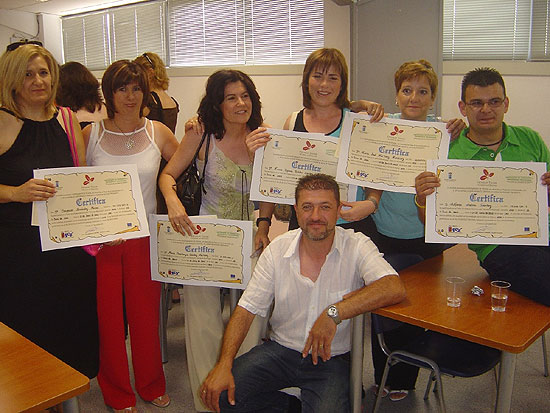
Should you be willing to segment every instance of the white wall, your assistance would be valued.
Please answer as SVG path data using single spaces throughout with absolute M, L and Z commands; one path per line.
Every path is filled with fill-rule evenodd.
M 31 13 L 7 10 L 2 9 L 0 13 L 0 50 L 3 54 L 7 45 L 11 43 L 11 37 L 15 36 L 19 38 L 33 38 L 38 35 L 38 26 L 36 14 Z
M 58 16 L 49 14 L 41 14 L 37 16 L 41 29 L 39 36 L 44 45 L 52 54 L 57 61 L 61 63 L 63 62 L 63 53 L 62 40 L 61 21 Z

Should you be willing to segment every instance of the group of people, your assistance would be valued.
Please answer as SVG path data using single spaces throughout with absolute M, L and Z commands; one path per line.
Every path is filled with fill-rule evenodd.
M 94 258 L 81 248 L 41 252 L 38 228 L 31 225 L 32 203 L 55 196 L 55 187 L 49 182 L 31 177 L 33 169 L 75 166 L 60 106 L 68 106 L 76 115 L 73 120 L 79 165 L 137 164 L 146 213 L 156 213 L 162 200 L 174 230 L 188 237 L 196 228 L 173 189 L 176 180 L 198 153 L 199 170 L 204 170 L 204 194 L 199 214 L 253 221 L 255 208 L 249 197 L 254 152 L 270 140 L 261 112 L 260 96 L 251 78 L 240 70 L 217 70 L 208 79 L 195 121 L 191 121 L 179 145 L 174 136 L 179 104 L 167 94 L 168 79 L 162 58 L 148 51 L 134 60 L 116 61 L 105 70 L 101 83 L 102 100 L 97 80 L 84 66 L 71 61 L 60 68 L 51 54 L 36 42 L 12 43 L 0 58 L 0 239 L 3 274 L 0 278 L 0 320 L 91 378 L 97 376 L 106 404 L 116 411 L 136 411 L 136 396 L 131 386 L 125 340 L 126 323 L 129 329 L 136 391 L 142 399 L 162 408 L 170 405 L 162 365 L 158 333 L 160 284 L 150 279 L 149 238 L 113 241 L 102 245 Z M 219 288 L 187 286 L 183 289 L 186 348 L 190 380 L 196 411 L 290 410 L 297 401 L 279 390 L 286 387 L 300 387 L 302 411 L 349 411 L 349 319 L 367 311 L 399 302 L 406 296 L 397 271 L 442 252 L 445 247 L 424 243 L 425 198 L 440 184 L 436 175 L 426 172 L 416 178 L 416 196 L 361 188 L 354 203 L 342 201 L 334 178 L 320 174 L 306 176 L 297 184 L 291 230 L 270 243 L 268 236 L 274 205 L 261 201 L 254 240 L 255 248 L 263 250 L 251 279 L 224 332 Z M 289 115 L 283 128 L 339 136 L 346 111 L 367 112 L 374 123 L 385 116 L 415 121 L 436 120 L 429 112 L 437 94 L 437 76 L 428 61 L 405 62 L 395 73 L 396 104 L 401 112 L 389 115 L 376 101 L 348 101 L 348 68 L 342 53 L 325 47 L 312 53 L 306 61 L 302 77 L 303 109 Z M 550 152 L 538 134 L 528 128 L 511 127 L 502 121 L 509 104 L 501 75 L 494 69 L 477 69 L 465 75 L 459 107 L 469 126 L 457 118 L 446 124 L 452 139 L 449 158 L 550 162 Z M 550 264 L 550 247 L 471 246 L 491 278 L 509 280 L 516 291 L 549 306 L 550 281 L 543 275 Z M 417 369 L 392 367 L 385 391 L 394 402 L 404 398 L 416 383 Z M 395 349 L 422 330 L 398 323 L 386 341 Z M 386 357 L 372 339 L 375 382 L 379 384 Z M 270 316 L 270 339 L 258 345 L 264 317 Z M 30 258 L 24 266 L 14 248 Z M 550 186 L 550 172 L 542 176 L 543 184 Z

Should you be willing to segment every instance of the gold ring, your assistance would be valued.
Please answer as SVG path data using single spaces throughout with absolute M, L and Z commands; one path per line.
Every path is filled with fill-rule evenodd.
M 322 348 L 325 346 L 323 344 L 319 344 L 319 347 Z
M 206 390 L 202 390 L 202 393 L 205 394 L 208 392 Z

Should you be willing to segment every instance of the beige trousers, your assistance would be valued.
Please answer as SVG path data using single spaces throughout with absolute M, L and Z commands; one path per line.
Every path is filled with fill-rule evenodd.
M 199 392 L 200 386 L 217 361 L 223 336 L 224 328 L 222 317 L 220 298 L 220 289 L 215 287 L 199 287 L 186 285 L 183 289 L 183 294 L 185 329 L 185 340 L 190 383 L 194 399 L 195 409 L 200 412 L 209 411 L 202 403 Z M 248 351 L 259 343 L 261 339 L 260 335 L 265 329 L 266 318 L 256 316 L 244 341 L 237 355 L 238 356 Z

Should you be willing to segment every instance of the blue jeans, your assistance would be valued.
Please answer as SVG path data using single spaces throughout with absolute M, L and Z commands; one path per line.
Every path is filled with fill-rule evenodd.
M 333 357 L 325 363 L 319 358 L 317 366 L 313 365 L 310 355 L 303 359 L 300 352 L 286 348 L 273 341 L 268 341 L 255 347 L 247 353 L 237 358 L 234 363 L 232 371 L 235 382 L 235 407 L 229 404 L 226 391 L 222 392 L 219 399 L 221 412 L 286 412 L 289 404 L 289 396 L 277 390 L 289 387 L 299 387 L 301 391 L 302 413 L 317 413 L 350 412 L 349 390 L 350 368 L 349 354 Z
M 481 265 L 489 274 L 491 280 L 504 280 L 510 282 L 512 290 L 533 300 L 550 307 L 550 246 L 526 246 L 500 245 L 487 256 Z

